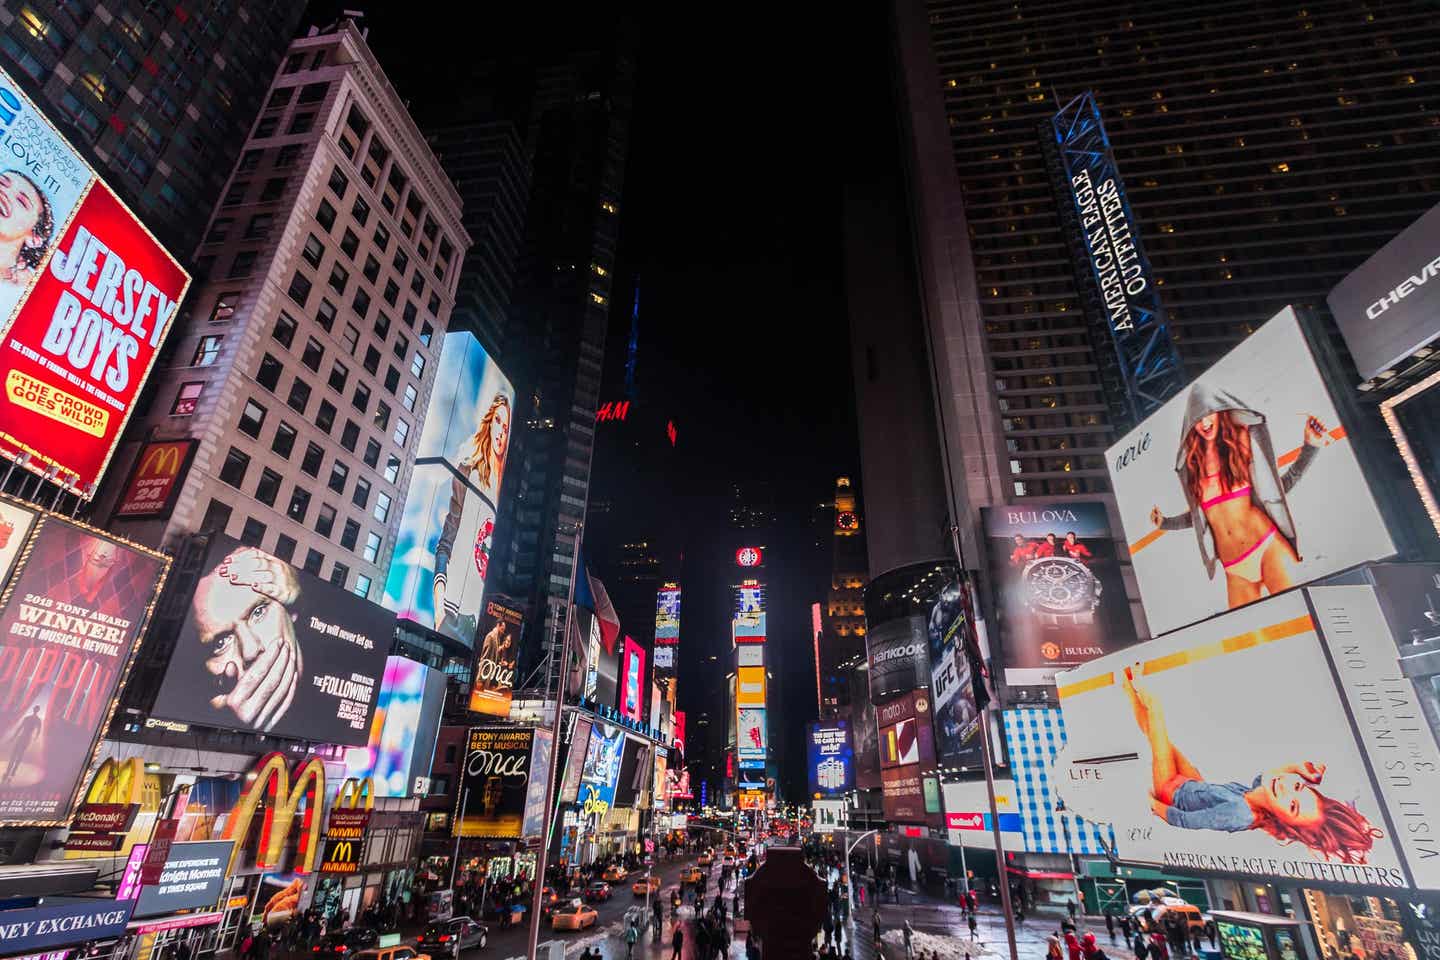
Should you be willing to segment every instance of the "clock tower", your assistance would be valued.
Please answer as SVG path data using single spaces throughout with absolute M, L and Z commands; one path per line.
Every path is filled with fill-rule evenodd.
M 835 482 L 832 534 L 832 577 L 826 605 L 823 634 L 819 643 L 818 659 L 821 713 L 831 717 L 848 699 L 848 685 L 837 680 L 844 676 L 838 669 L 840 665 L 865 654 L 865 615 L 863 597 L 868 580 L 868 564 L 862 521 L 854 487 L 849 477 L 841 476 Z

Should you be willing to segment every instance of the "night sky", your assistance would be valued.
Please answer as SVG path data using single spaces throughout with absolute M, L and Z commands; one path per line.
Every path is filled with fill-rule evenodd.
M 635 279 L 640 287 L 639 397 L 647 406 L 661 405 L 679 426 L 681 443 L 667 469 L 686 508 L 679 517 L 650 519 L 648 534 L 660 527 L 690 556 L 706 549 L 714 519 L 727 513 L 733 484 L 771 483 L 789 570 L 773 572 L 772 611 L 783 605 L 782 621 L 808 632 L 809 605 L 828 580 L 830 557 L 807 532 L 814 506 L 830 494 L 836 474 L 858 475 L 848 334 L 841 275 L 841 184 L 885 174 L 894 139 L 887 64 L 888 24 L 883 8 L 812 18 L 813 8 L 771 6 L 762 17 L 709 18 L 699 30 L 650 5 L 624 25 L 602 9 L 559 12 L 534 5 L 487 6 L 473 25 L 440 30 L 432 17 L 414 17 L 414 6 L 389 3 L 364 7 L 371 47 L 419 123 L 463 120 L 447 108 L 470 92 L 483 61 L 499 58 L 547 60 L 611 37 L 630 37 L 637 65 L 635 107 L 625 185 L 604 396 L 618 396 Z M 787 656 L 782 682 L 810 712 L 771 718 L 772 737 L 788 737 L 788 764 L 781 774 L 791 798 L 802 796 L 800 735 L 814 711 L 813 664 L 804 648 Z M 698 634 L 708 646 L 729 633 L 718 603 L 690 603 L 682 622 L 682 643 Z M 699 702 L 681 677 L 681 707 L 718 716 L 723 705 Z M 342 4 L 313 3 L 306 21 L 323 25 Z

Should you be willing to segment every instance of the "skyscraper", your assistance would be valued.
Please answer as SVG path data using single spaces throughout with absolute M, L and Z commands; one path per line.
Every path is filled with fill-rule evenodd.
M 834 497 L 831 581 L 823 619 L 824 631 L 819 647 L 820 706 L 822 715 L 831 716 L 848 703 L 848 670 L 841 670 L 841 664 L 850 664 L 865 657 L 865 621 L 864 589 L 870 578 L 860 509 L 850 477 L 837 477 Z
M 1193 375 L 1286 303 L 1319 308 L 1336 280 L 1440 197 L 1440 165 L 1428 103 L 1436 84 L 1432 57 L 1440 32 L 1431 12 L 1407 3 L 1211 6 L 1066 2 L 1037 6 L 997 1 L 897 0 L 899 64 L 922 290 L 939 359 L 942 424 L 956 455 L 955 492 L 970 503 L 1106 491 L 1103 451 L 1114 434 L 1057 205 L 1071 201 L 1055 190 L 1045 165 L 1040 132 L 1060 104 L 1089 89 L 1096 95 L 1183 362 Z
M 97 170 L 181 260 L 190 258 L 306 5 L 282 0 L 243 0 L 234 3 L 191 5 L 122 0 L 102 5 L 51 0 L 26 0 L 0 6 L 0 61 L 23 81 L 74 145 L 85 151 Z
M 156 368 L 152 407 L 136 423 L 132 437 L 193 442 L 193 463 L 167 517 L 116 521 L 117 530 L 156 545 L 197 529 L 228 533 L 362 596 L 377 600 L 386 571 L 469 236 L 460 223 L 460 199 L 354 24 L 344 20 L 337 27 L 293 42 L 209 222 L 199 253 L 189 326 L 175 330 L 170 365 Z M 95 514 L 103 518 L 142 448 L 133 442 L 120 450 Z

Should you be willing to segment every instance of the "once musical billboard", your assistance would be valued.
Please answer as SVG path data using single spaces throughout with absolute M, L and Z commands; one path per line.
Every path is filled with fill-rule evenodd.
M 469 709 L 473 712 L 508 718 L 512 700 L 514 673 L 524 626 L 524 612 L 510 601 L 497 598 L 485 602 L 485 613 L 480 626 L 483 636 L 475 664 L 475 673 L 469 701 Z
M 447 334 L 417 453 L 417 460 L 381 602 L 402 619 L 412 620 L 470 646 L 476 636 L 492 547 L 498 500 L 510 442 L 514 387 L 470 332 L 460 331 Z
M 1294 310 L 1288 306 L 1228 353 L 1184 390 L 1107 450 L 1109 473 L 1149 625 L 1157 635 L 1366 561 L 1391 556 L 1396 550 Z
M 351 746 L 366 746 L 393 630 L 393 618 L 373 604 L 254 547 L 245 547 L 230 537 L 214 535 L 202 565 L 203 570 L 152 711 L 156 717 L 250 732 L 259 732 Z
M 26 454 L 25 468 L 42 476 L 54 469 L 53 481 L 88 500 L 102 477 L 189 286 L 190 277 L 64 139 L 7 73 L 0 69 L 0 156 L 0 221 L 6 242 L 0 250 L 0 351 L 0 455 L 17 461 Z
M 510 839 L 521 838 L 531 777 L 545 775 L 531 768 L 535 731 L 533 727 L 473 727 L 469 733 L 462 783 L 456 792 L 457 802 L 453 833 L 458 836 Z
M 20 554 L 4 606 L 0 608 L 0 730 L 8 731 L 0 760 L 0 824 L 62 825 L 66 823 L 78 800 L 97 740 L 108 727 L 120 688 L 169 567 L 169 560 L 160 554 L 53 515 L 40 515 Z M 0 515 L 11 526 L 25 513 L 2 501 Z

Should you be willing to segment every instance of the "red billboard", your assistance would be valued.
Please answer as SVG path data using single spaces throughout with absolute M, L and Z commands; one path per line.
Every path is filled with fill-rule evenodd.
M 21 558 L 5 605 L 0 608 L 0 729 L 8 731 L 0 758 L 0 824 L 60 825 L 69 821 L 99 736 L 108 726 L 120 687 L 169 566 L 166 557 L 52 515 L 40 518 Z
M 645 649 L 631 637 L 624 636 L 622 677 L 619 707 L 621 714 L 638 723 L 643 723 L 645 655 Z
M 5 73 L 0 71 L 0 139 L 7 155 L 26 158 L 12 167 L 0 160 L 0 233 L 18 239 L 14 249 L 0 243 L 0 379 L 5 387 L 0 402 L 0 454 L 13 460 L 25 455 L 25 466 L 88 498 L 105 469 L 187 289 L 190 277 L 140 222 L 77 155 Z
M 114 518 L 133 519 L 148 519 L 169 517 L 178 496 L 199 441 L 187 439 L 167 442 L 148 442 L 142 446 L 115 511 Z

